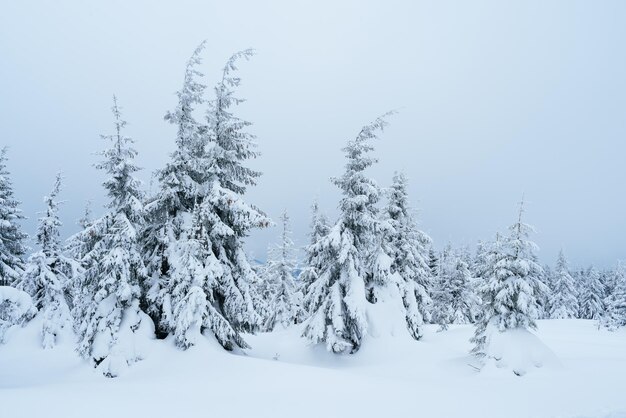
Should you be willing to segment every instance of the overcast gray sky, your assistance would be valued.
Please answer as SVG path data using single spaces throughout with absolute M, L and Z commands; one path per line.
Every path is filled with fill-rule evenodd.
M 98 134 L 111 132 L 111 95 L 116 93 L 129 123 L 127 133 L 136 140 L 144 179 L 164 164 L 173 148 L 174 129 L 162 120 L 165 112 L 174 107 L 186 60 L 200 40 L 208 39 L 203 68 L 208 85 L 214 83 L 225 60 L 234 51 L 254 46 L 259 55 L 241 66 L 241 95 L 249 100 L 238 111 L 252 122 L 263 156 L 252 165 L 265 173 L 258 184 L 247 197 L 276 219 L 284 207 L 291 213 L 296 244 L 305 245 L 311 201 L 318 195 L 322 208 L 334 217 L 339 195 L 328 179 L 343 172 L 342 144 L 357 134 L 361 126 L 391 108 L 401 109 L 376 147 L 380 162 L 370 173 L 385 187 L 395 170 L 404 170 L 410 179 L 410 193 L 422 227 L 440 246 L 473 244 L 478 239 L 488 239 L 514 221 L 517 203 L 524 192 L 528 201 L 527 221 L 536 226 L 541 261 L 552 263 L 561 247 L 574 264 L 609 266 L 626 255 L 625 141 L 626 137 L 626 2 L 622 1 L 319 1 L 170 1 L 0 1 L 0 142 L 10 146 L 10 163 L 17 194 L 29 219 L 24 225 L 31 234 L 45 193 L 50 189 L 55 171 L 62 169 L 67 177 L 63 198 L 67 200 L 62 212 L 66 235 L 74 231 L 85 201 L 92 198 L 99 213 L 104 200 L 100 175 L 92 166 L 95 151 L 103 146 Z M 278 232 L 275 228 L 251 236 L 249 250 L 260 259 Z

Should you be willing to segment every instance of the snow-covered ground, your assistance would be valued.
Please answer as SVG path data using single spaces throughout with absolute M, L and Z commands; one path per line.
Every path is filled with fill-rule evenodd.
M 309 347 L 299 336 L 300 328 L 245 337 L 253 348 L 246 353 L 233 354 L 223 351 L 215 342 L 208 339 L 185 352 L 176 349 L 170 341 L 152 341 L 145 350 L 145 359 L 129 368 L 123 376 L 115 379 L 104 378 L 78 359 L 68 341 L 50 351 L 39 348 L 39 325 L 35 319 L 24 329 L 12 330 L 5 345 L 0 346 L 0 417 L 91 417 L 299 417 L 626 417 L 626 329 L 613 333 L 597 329 L 595 321 L 561 320 L 540 321 L 537 334 L 559 359 L 532 370 L 521 378 L 507 369 L 490 368 L 479 373 L 469 365 L 473 360 L 468 354 L 472 326 L 452 326 L 446 332 L 437 332 L 434 326 L 427 327 L 423 340 L 417 343 L 404 336 L 368 338 L 356 355 L 332 355 L 322 347 Z

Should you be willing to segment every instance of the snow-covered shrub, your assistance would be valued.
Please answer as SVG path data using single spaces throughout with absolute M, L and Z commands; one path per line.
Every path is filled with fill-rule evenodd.
M 6 333 L 12 326 L 20 326 L 31 320 L 37 314 L 37 310 L 32 301 L 31 297 L 25 292 L 9 286 L 0 286 L 0 344 L 5 342 Z

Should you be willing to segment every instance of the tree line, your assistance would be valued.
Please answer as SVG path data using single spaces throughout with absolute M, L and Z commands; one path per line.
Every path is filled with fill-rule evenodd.
M 176 106 L 164 118 L 176 127 L 175 150 L 164 167 L 157 171 L 158 186 L 155 193 L 146 193 L 137 177 L 135 141 L 124 134 L 126 124 L 115 96 L 113 103 L 113 134 L 101 136 L 106 145 L 95 168 L 107 174 L 103 185 L 108 197 L 105 214 L 93 219 L 89 207 L 80 221 L 80 231 L 63 242 L 60 237 L 59 202 L 63 178 L 57 174 L 51 191 L 44 199 L 45 209 L 39 220 L 36 238 L 39 250 L 27 257 L 26 236 L 19 225 L 23 217 L 10 180 L 5 149 L 0 157 L 0 285 L 0 342 L 9 328 L 40 316 L 43 348 L 54 347 L 63 329 L 75 333 L 78 353 L 107 376 L 114 377 L 143 356 L 134 342 L 142 336 L 171 337 L 176 345 L 185 350 L 210 334 L 228 351 L 249 348 L 244 335 L 302 323 L 302 336 L 314 344 L 323 344 L 333 353 L 356 353 L 367 336 L 372 306 L 384 303 L 400 314 L 410 337 L 420 340 L 426 323 L 438 324 L 440 331 L 455 323 L 475 323 L 474 354 L 480 359 L 489 358 L 490 333 L 519 328 L 533 328 L 540 318 L 586 318 L 613 329 L 626 325 L 626 271 L 622 265 L 611 271 L 570 270 L 562 252 L 553 269 L 539 265 L 531 227 L 523 221 L 524 208 L 521 203 L 518 217 L 506 233 L 497 235 L 492 241 L 478 243 L 476 253 L 447 246 L 441 253 L 434 250 L 431 238 L 418 228 L 409 201 L 406 175 L 396 172 L 389 188 L 381 188 L 366 172 L 376 161 L 373 148 L 394 112 L 387 112 L 362 128 L 343 148 L 346 160 L 343 174 L 330 180 L 341 192 L 339 217 L 332 223 L 314 202 L 309 238 L 300 274 L 295 275 L 297 263 L 287 212 L 280 216 L 281 234 L 265 265 L 251 263 L 242 242 L 252 229 L 269 227 L 273 222 L 261 209 L 245 200 L 246 192 L 262 174 L 249 168 L 246 162 L 259 156 L 254 136 L 247 131 L 251 123 L 239 118 L 234 111 L 243 100 L 236 95 L 241 80 L 236 74 L 239 62 L 252 58 L 253 50 L 237 52 L 224 64 L 219 81 L 210 90 L 202 81 L 202 42 L 187 63 Z

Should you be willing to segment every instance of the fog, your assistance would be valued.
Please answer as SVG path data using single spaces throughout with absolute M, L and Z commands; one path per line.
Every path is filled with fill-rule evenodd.
M 202 67 L 207 85 L 217 82 L 223 62 L 236 50 L 253 47 L 258 55 L 240 65 L 241 96 L 248 100 L 236 111 L 250 121 L 263 155 L 251 165 L 265 173 L 246 196 L 276 220 L 284 208 L 291 214 L 295 244 L 306 245 L 311 203 L 316 197 L 331 218 L 337 214 L 338 191 L 328 179 L 343 172 L 343 144 L 357 134 L 361 126 L 390 109 L 400 110 L 375 146 L 380 162 L 369 172 L 384 188 L 396 170 L 405 170 L 421 228 L 430 234 L 437 245 L 473 245 L 479 239 L 489 239 L 515 220 L 518 201 L 526 195 L 526 221 L 536 226 L 541 261 L 552 263 L 561 247 L 574 265 L 594 264 L 605 267 L 626 256 L 626 201 L 625 184 L 626 92 L 626 2 L 620 1 L 318 1 L 269 2 L 3 1 L 0 10 L 0 142 L 9 146 L 9 165 L 16 192 L 29 219 L 23 225 L 33 235 L 43 196 L 51 188 L 56 170 L 65 172 L 62 214 L 65 235 L 74 233 L 86 200 L 93 199 L 96 214 L 104 209 L 103 176 L 93 168 L 94 152 L 105 146 L 99 135 L 112 132 L 111 97 L 116 93 L 128 123 L 127 134 L 135 139 L 147 189 L 153 172 L 165 163 L 174 147 L 175 129 L 163 120 L 164 113 L 175 106 L 186 60 L 199 42 L 208 40 Z M 279 232 L 276 227 L 254 233 L 247 244 L 252 255 L 261 260 Z

